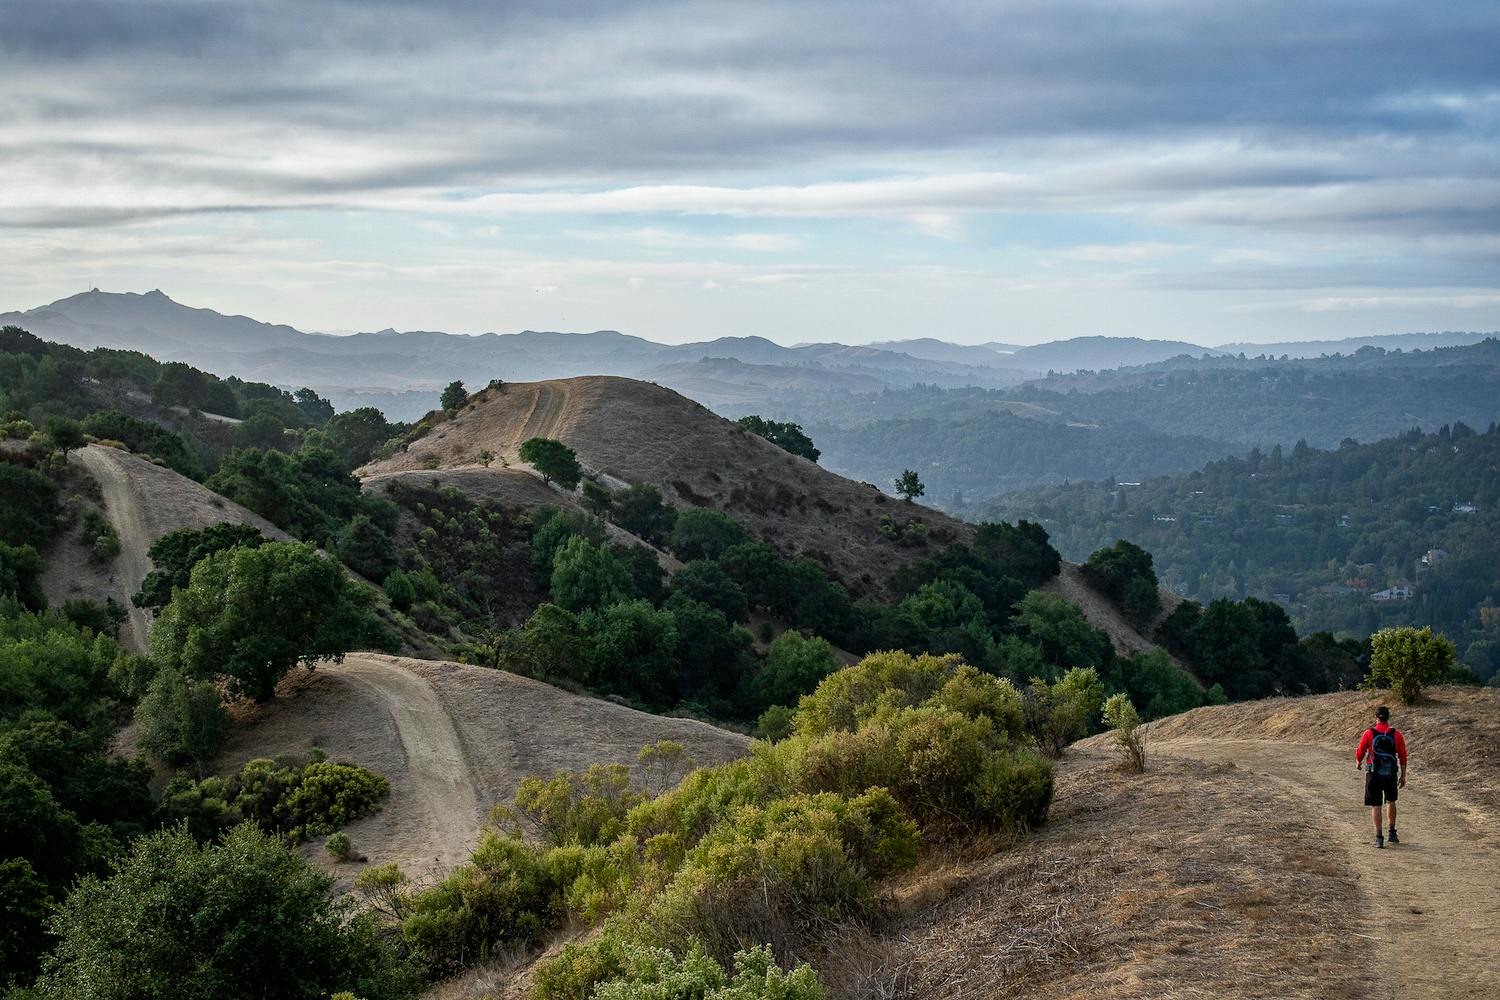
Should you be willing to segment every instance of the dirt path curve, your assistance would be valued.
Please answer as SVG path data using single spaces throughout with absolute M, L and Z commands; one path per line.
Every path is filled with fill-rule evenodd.
M 1363 775 L 1352 766 L 1352 755 L 1288 743 L 1170 739 L 1148 745 L 1149 753 L 1216 761 L 1233 760 L 1237 766 L 1285 784 L 1307 804 L 1310 815 L 1320 817 L 1331 850 L 1344 854 L 1366 897 L 1363 930 L 1375 949 L 1368 1000 L 1494 1000 L 1500 993 L 1500 833 L 1475 828 L 1449 800 L 1425 789 L 1419 773 L 1414 771 L 1397 804 L 1401 845 L 1376 851 L 1369 811 L 1361 805 Z M 1246 803 L 1246 822 L 1254 824 L 1254 803 Z
M 537 384 L 537 393 L 530 412 L 523 424 L 517 445 L 533 437 L 554 437 L 553 429 L 566 406 L 568 399 L 568 393 L 565 386 L 549 382 Z
M 134 482 L 111 453 L 112 449 L 91 445 L 71 452 L 70 459 L 84 467 L 100 486 L 107 517 L 119 536 L 121 550 L 112 571 L 116 580 L 135 581 L 132 591 L 144 580 L 152 565 L 148 555 L 150 536 L 146 527 L 142 497 Z M 133 604 L 127 596 L 122 602 L 127 612 L 127 618 L 121 630 L 120 640 L 132 650 L 145 651 L 150 622 L 147 612 Z
M 476 783 L 464 745 L 448 709 L 425 678 L 405 668 L 393 657 L 371 653 L 350 653 L 340 665 L 326 664 L 320 667 L 350 681 L 377 699 L 393 720 L 406 760 L 407 770 L 399 788 L 394 787 L 382 819 L 393 827 L 392 840 L 409 845 L 423 845 L 422 850 L 444 870 L 466 861 L 474 848 L 474 833 L 485 817 L 475 791 Z

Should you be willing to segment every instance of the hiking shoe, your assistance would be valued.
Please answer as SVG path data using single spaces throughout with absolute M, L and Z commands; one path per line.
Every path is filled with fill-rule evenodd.
M 1374 847 L 1378 849 L 1383 849 L 1385 845 L 1384 837 L 1378 834 L 1374 837 Z
M 1388 835 L 1388 840 L 1390 844 L 1395 845 L 1400 843 L 1396 828 L 1390 827 Z

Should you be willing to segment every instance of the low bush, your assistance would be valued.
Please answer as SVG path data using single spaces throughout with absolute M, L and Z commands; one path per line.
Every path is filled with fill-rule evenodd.
M 316 760 L 303 764 L 283 764 L 265 758 L 248 761 L 238 773 L 227 778 L 211 777 L 196 782 L 180 775 L 163 791 L 162 808 L 169 817 L 185 821 L 198 839 L 209 840 L 223 830 L 248 820 L 267 832 L 280 834 L 293 843 L 334 832 L 354 820 L 373 813 L 389 790 L 389 780 L 374 771 L 352 765 Z
M 1145 752 L 1143 736 L 1139 730 L 1140 718 L 1129 698 L 1123 694 L 1115 694 L 1107 700 L 1102 711 L 1105 724 L 1110 727 L 1116 743 L 1124 754 L 1126 770 L 1138 773 L 1145 769 Z

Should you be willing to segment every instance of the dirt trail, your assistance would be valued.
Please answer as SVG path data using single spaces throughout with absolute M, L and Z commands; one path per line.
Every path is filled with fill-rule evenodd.
M 1352 754 L 1281 742 L 1173 738 L 1150 743 L 1147 750 L 1158 755 L 1220 762 L 1232 759 L 1237 767 L 1267 776 L 1299 797 L 1327 835 L 1329 850 L 1346 856 L 1365 896 L 1363 933 L 1373 945 L 1375 957 L 1370 977 L 1369 999 L 1492 1000 L 1500 995 L 1500 955 L 1495 936 L 1500 927 L 1500 838 L 1493 829 L 1476 826 L 1448 796 L 1424 788 L 1419 769 L 1414 769 L 1397 805 L 1402 844 L 1376 851 L 1369 811 L 1361 805 L 1363 775 L 1352 764 Z M 1244 822 L 1256 824 L 1251 801 Z
M 566 384 L 551 382 L 537 383 L 537 390 L 530 413 L 524 423 L 519 440 L 523 442 L 532 437 L 555 437 L 554 426 L 565 410 L 568 399 Z
M 108 449 L 96 445 L 72 451 L 70 458 L 85 468 L 100 486 L 107 517 L 119 536 L 121 550 L 113 569 L 114 580 L 123 579 L 133 592 L 149 572 L 152 565 L 148 555 L 151 539 L 146 527 L 142 498 L 134 482 Z M 149 614 L 143 609 L 135 606 L 128 598 L 122 602 L 127 612 L 127 619 L 121 629 L 120 641 L 134 650 L 144 651 L 150 624 Z
M 424 852 L 443 869 L 451 868 L 465 860 L 473 850 L 474 834 L 485 816 L 475 792 L 476 783 L 461 739 L 450 714 L 427 679 L 401 666 L 396 658 L 372 653 L 349 654 L 340 666 L 325 666 L 372 696 L 391 716 L 404 753 L 407 768 L 399 792 L 408 802 L 399 812 L 399 829 L 392 833 L 402 844 L 423 845 Z

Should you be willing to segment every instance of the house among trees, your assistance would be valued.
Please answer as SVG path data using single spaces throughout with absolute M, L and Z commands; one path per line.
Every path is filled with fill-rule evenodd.
M 1445 549 L 1439 548 L 1431 548 L 1422 556 L 1420 562 L 1424 565 L 1430 567 L 1435 567 L 1448 557 L 1448 553 Z
M 1413 588 L 1406 584 L 1398 584 L 1390 588 L 1377 592 L 1372 595 L 1373 600 L 1382 602 L 1413 599 L 1415 593 Z
M 1480 508 L 1472 502 L 1467 502 L 1463 503 L 1455 503 L 1452 508 L 1453 512 L 1469 514 L 1477 513 Z

